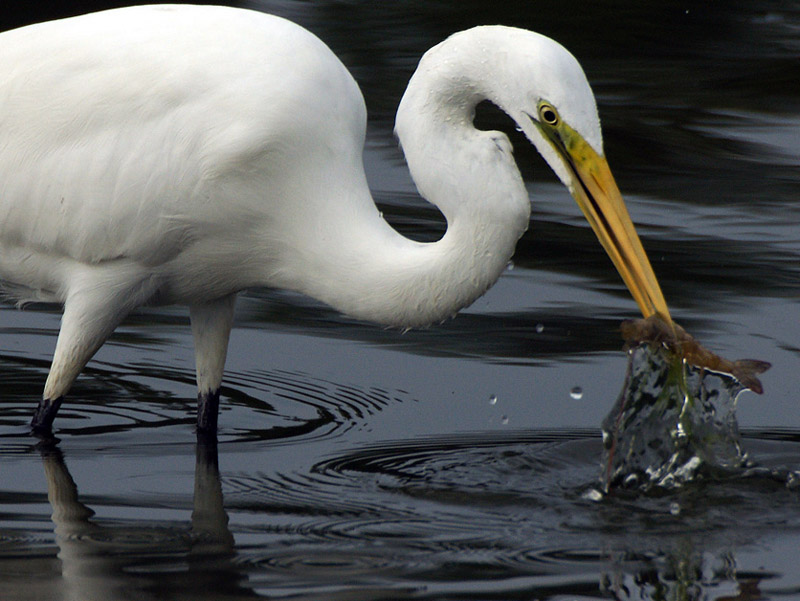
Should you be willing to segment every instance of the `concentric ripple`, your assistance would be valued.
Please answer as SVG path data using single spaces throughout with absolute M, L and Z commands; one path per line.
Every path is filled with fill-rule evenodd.
M 249 441 L 270 441 L 283 440 L 294 443 L 342 436 L 351 429 L 357 429 L 366 424 L 368 419 L 392 403 L 412 400 L 400 392 L 391 392 L 377 387 L 361 388 L 352 385 L 332 382 L 298 372 L 276 370 L 268 371 L 259 370 L 251 372 L 233 372 L 226 377 L 227 385 L 222 391 L 224 400 L 221 404 L 220 424 L 234 424 L 228 432 L 223 431 L 220 437 L 226 440 Z M 247 416 L 241 412 L 255 412 L 256 416 Z
M 601 443 L 599 434 L 578 430 L 463 435 L 368 445 L 333 456 L 302 471 L 223 476 L 227 508 L 237 517 L 240 561 L 307 580 L 326 579 L 339 568 L 343 576 L 368 580 L 371 574 L 385 581 L 416 581 L 429 585 L 455 578 L 476 591 L 503 573 L 529 579 L 608 570 L 607 587 L 623 581 L 640 568 L 650 570 L 687 556 L 703 566 L 705 549 L 745 544 L 760 534 L 767 520 L 785 518 L 785 504 L 798 501 L 797 493 L 769 475 L 773 466 L 800 458 L 800 438 L 783 432 L 779 440 L 745 437 L 754 457 L 774 458 L 764 470 L 719 483 L 691 485 L 673 494 L 593 499 L 589 494 L 599 482 Z M 687 529 L 682 548 L 662 548 L 664 535 L 678 528 Z M 705 578 L 707 586 L 721 586 L 735 577 L 721 572 Z M 800 517 L 791 524 L 785 526 L 800 529 Z M 732 522 L 740 525 L 736 530 L 724 527 Z M 260 540 L 262 544 L 247 545 L 249 540 Z
M 586 483 L 596 477 L 601 440 L 582 431 L 553 432 L 511 436 L 474 435 L 369 446 L 320 462 L 303 474 L 285 473 L 222 477 L 229 511 L 249 513 L 247 536 L 268 533 L 276 546 L 295 543 L 313 544 L 315 554 L 354 544 L 369 551 L 362 559 L 370 564 L 387 562 L 408 568 L 410 561 L 421 572 L 447 562 L 474 562 L 504 565 L 525 563 L 542 564 L 542 556 L 532 551 L 528 541 L 540 542 L 570 520 L 577 531 L 582 529 L 568 514 L 591 503 L 580 498 Z M 269 563 L 269 558 L 257 557 L 252 560 Z M 374 549 L 382 550 L 376 560 Z
M 340 436 L 352 429 L 362 427 L 368 419 L 392 403 L 411 400 L 403 392 L 392 392 L 376 387 L 362 388 L 344 383 L 334 383 L 302 373 L 277 370 L 269 371 L 237 372 L 232 370 L 226 377 L 221 395 L 220 412 L 220 438 L 227 441 L 243 441 L 310 440 Z M 57 425 L 58 433 L 77 436 L 123 435 L 125 445 L 152 444 L 162 437 L 165 441 L 174 437 L 171 427 L 192 427 L 195 419 L 196 393 L 193 370 L 159 365 L 130 363 L 121 365 L 94 361 L 76 382 L 69 397 L 60 410 Z M 33 408 L 38 401 L 49 364 L 45 361 L 0 355 L 5 374 L 0 385 L 0 425 L 8 427 L 4 438 L 17 444 L 27 427 Z M 150 430 L 146 439 L 135 433 L 143 429 Z M 0 453 L 15 452 L 0 443 Z M 30 445 L 23 443 L 19 452 L 28 452 Z

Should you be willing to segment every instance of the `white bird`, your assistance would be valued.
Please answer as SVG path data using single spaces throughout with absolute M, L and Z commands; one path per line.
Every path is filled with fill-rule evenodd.
M 281 18 L 248 10 L 210 6 L 130 6 L 0 33 L 0 276 L 6 293 L 20 303 L 33 300 L 64 304 L 63 318 L 43 396 L 31 423 L 34 431 L 49 433 L 58 408 L 80 371 L 118 325 L 138 305 L 188 304 L 195 345 L 199 430 L 216 431 L 219 394 L 237 292 L 262 285 L 305 293 L 355 318 L 403 328 L 427 326 L 450 317 L 484 293 L 501 275 L 529 221 L 531 204 L 505 134 L 473 127 L 474 107 L 486 98 L 505 111 L 525 134 L 576 199 L 645 316 L 669 317 L 667 306 L 604 157 L 595 99 L 578 61 L 559 44 L 539 34 L 509 27 L 478 27 L 453 35 L 424 54 L 399 105 L 395 128 L 420 195 L 442 210 L 448 230 L 438 242 L 422 243 L 404 238 L 383 219 L 368 190 L 362 161 L 366 107 L 356 81 L 324 43 L 303 28 Z

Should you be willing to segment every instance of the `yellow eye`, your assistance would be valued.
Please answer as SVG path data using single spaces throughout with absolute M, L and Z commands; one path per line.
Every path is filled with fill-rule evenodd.
M 559 120 L 558 113 L 554 107 L 548 103 L 542 102 L 539 106 L 539 116 L 541 121 L 549 125 L 554 126 L 558 124 Z

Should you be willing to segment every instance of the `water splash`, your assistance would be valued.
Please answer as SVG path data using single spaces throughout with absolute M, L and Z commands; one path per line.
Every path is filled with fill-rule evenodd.
M 730 375 L 694 367 L 661 346 L 644 343 L 631 349 L 624 387 L 615 405 L 602 424 L 603 439 L 602 486 L 606 492 L 616 488 L 647 490 L 657 487 L 671 489 L 704 477 L 737 470 L 750 464 L 747 455 L 742 449 L 735 411 L 738 395 L 746 388 Z

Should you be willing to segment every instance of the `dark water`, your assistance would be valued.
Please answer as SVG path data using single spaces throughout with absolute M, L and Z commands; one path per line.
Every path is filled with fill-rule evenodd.
M 58 314 L 42 307 L 22 312 L 0 306 L 0 599 L 229 599 L 250 598 L 344 600 L 413 599 L 800 599 L 800 490 L 759 475 L 693 485 L 660 494 L 592 499 L 600 470 L 600 424 L 618 396 L 627 363 L 616 328 L 637 309 L 567 193 L 523 141 L 515 137 L 518 159 L 534 199 L 534 217 L 509 271 L 491 291 L 454 321 L 422 332 L 397 333 L 354 322 L 306 299 L 273 291 L 251 290 L 238 305 L 227 370 L 219 443 L 195 441 L 193 363 L 186 313 L 172 308 L 143 311 L 125 323 L 85 371 L 58 421 L 59 444 L 41 447 L 24 428 L 40 394 L 58 327 Z M 535 29 L 562 41 L 582 62 L 598 98 L 608 157 L 676 318 L 709 347 L 730 358 L 753 357 L 773 362 L 762 397 L 744 393 L 737 409 L 745 451 L 764 468 L 792 471 L 800 467 L 800 412 L 798 401 L 800 254 L 800 11 L 793 2 L 507 3 L 495 9 L 484 2 L 251 2 L 248 6 L 286 15 L 313 30 L 335 50 L 361 83 L 372 115 L 366 161 L 376 199 L 397 228 L 420 239 L 433 239 L 444 229 L 438 214 L 417 197 L 391 135 L 393 111 L 420 54 L 450 32 L 480 23 L 503 23 Z M 35 3 L 0 15 L 4 28 L 44 18 L 43 10 L 72 13 L 80 3 Z M 498 115 L 486 110 L 481 124 L 504 127 Z

